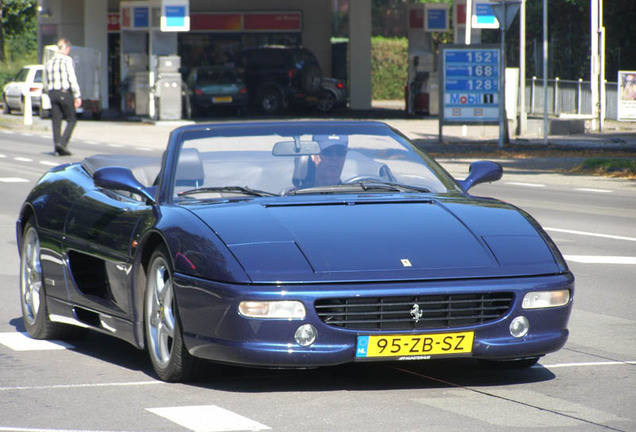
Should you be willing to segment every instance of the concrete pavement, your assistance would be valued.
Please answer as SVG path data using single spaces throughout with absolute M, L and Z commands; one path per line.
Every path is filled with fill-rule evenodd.
M 134 121 L 124 120 L 79 120 L 73 135 L 73 139 L 89 140 L 97 142 L 165 148 L 170 132 L 177 127 L 187 124 L 194 124 L 194 121 L 159 121 L 153 122 L 141 120 Z M 399 130 L 426 149 L 431 146 L 439 145 L 439 123 L 436 117 L 404 118 L 404 113 L 397 102 L 374 102 L 374 109 L 367 111 L 339 111 L 332 116 L 300 117 L 306 119 L 371 119 L 385 122 Z M 627 123 L 607 122 L 604 132 L 572 135 L 550 136 L 548 142 L 552 145 L 581 148 L 611 148 L 636 150 L 636 122 Z M 470 145 L 477 143 L 498 143 L 499 129 L 497 125 L 443 126 L 443 143 Z M 0 115 L 0 128 L 47 133 L 51 133 L 51 121 L 34 116 L 32 125 L 24 126 L 22 115 Z M 212 123 L 221 121 L 272 120 L 272 117 L 252 116 L 245 118 L 227 118 L 209 117 L 205 119 L 198 119 L 196 123 Z M 540 146 L 544 144 L 543 139 L 535 137 L 510 137 L 510 145 L 513 149 L 516 144 Z M 287 115 L 284 120 L 299 119 Z

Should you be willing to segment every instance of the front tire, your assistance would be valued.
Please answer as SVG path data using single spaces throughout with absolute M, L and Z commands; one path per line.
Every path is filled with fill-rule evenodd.
M 185 346 L 183 341 L 174 292 L 172 271 L 170 266 L 169 255 L 165 247 L 161 246 L 152 254 L 146 274 L 146 287 L 144 307 L 145 325 L 147 346 L 152 364 L 156 373 L 161 380 L 169 382 L 181 382 L 186 381 L 195 375 L 198 360 L 190 355 Z
M 20 286 L 21 306 L 24 325 L 29 335 L 35 339 L 66 339 L 70 337 L 73 329 L 72 327 L 50 321 L 47 310 L 46 297 L 44 286 L 44 278 L 40 258 L 40 241 L 36 227 L 29 221 L 26 225 L 23 237 L 20 260 Z

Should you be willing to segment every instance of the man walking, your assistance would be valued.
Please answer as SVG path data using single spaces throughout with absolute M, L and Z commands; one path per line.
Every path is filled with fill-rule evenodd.
M 62 38 L 57 42 L 58 52 L 46 65 L 46 88 L 51 101 L 51 114 L 54 146 L 54 154 L 62 156 L 72 155 L 67 147 L 77 120 L 75 110 L 81 106 L 81 96 L 72 58 L 69 56 L 71 45 L 67 39 Z M 63 118 L 68 124 L 61 135 L 61 126 Z

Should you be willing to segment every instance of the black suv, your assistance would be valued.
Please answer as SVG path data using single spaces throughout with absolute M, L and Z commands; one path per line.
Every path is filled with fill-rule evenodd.
M 321 90 L 322 72 L 319 64 L 314 54 L 305 48 L 285 47 L 261 47 L 245 49 L 236 54 L 236 66 L 244 71 L 244 75 L 251 104 L 259 106 L 265 113 L 274 114 L 291 105 L 298 106 L 314 106 Z

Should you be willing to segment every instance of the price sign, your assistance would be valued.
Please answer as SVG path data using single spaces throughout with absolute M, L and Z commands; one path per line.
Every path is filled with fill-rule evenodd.
M 447 46 L 442 48 L 442 67 L 441 100 L 442 108 L 441 112 L 443 122 L 459 123 L 482 122 L 497 122 L 499 118 L 499 110 L 500 94 L 499 90 L 500 74 L 499 70 L 501 57 L 499 48 L 477 45 L 463 46 Z

